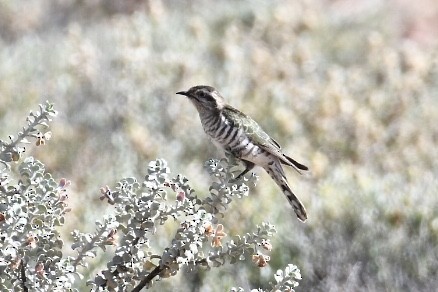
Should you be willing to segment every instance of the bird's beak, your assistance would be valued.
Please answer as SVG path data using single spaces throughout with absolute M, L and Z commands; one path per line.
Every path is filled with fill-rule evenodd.
M 177 94 L 187 96 L 188 96 L 188 93 L 185 91 L 181 91 L 176 93 Z

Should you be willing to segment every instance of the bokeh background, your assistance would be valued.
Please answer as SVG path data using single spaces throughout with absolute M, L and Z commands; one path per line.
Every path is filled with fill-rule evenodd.
M 4 139 L 20 129 L 28 112 L 46 99 L 54 102 L 59 115 L 52 124 L 53 138 L 43 147 L 34 147 L 27 152 L 43 161 L 56 178 L 65 177 L 72 181 L 70 204 L 72 208 L 63 231 L 67 237 L 72 229 L 93 232 L 94 221 L 110 211 L 99 199 L 99 188 L 127 176 L 143 177 L 148 161 L 158 158 L 166 158 L 173 173 L 185 173 L 200 196 L 207 193 L 210 182 L 202 166 L 205 160 L 223 155 L 204 136 L 194 106 L 174 92 L 200 84 L 212 85 L 218 88 L 231 104 L 252 116 L 281 144 L 286 152 L 312 169 L 311 177 L 299 177 L 292 169 L 287 173 L 294 190 L 307 207 L 310 220 L 305 224 L 299 223 L 280 191 L 261 169 L 256 169 L 261 179 L 249 197 L 232 206 L 223 223 L 228 234 L 239 234 L 250 231 L 261 221 L 268 221 L 278 226 L 270 265 L 262 269 L 247 261 L 206 272 L 179 275 L 156 284 L 155 289 L 187 291 L 224 291 L 233 286 L 265 287 L 275 270 L 294 262 L 301 270 L 303 279 L 296 291 L 434 291 L 438 285 L 438 150 L 438 2 L 431 0 L 355 0 L 233 1 L 39 0 L 17 1 L 0 1 L 0 137 Z M 165 247 L 172 237 L 171 228 L 159 236 L 156 245 Z M 86 277 L 92 277 L 105 258 L 96 260 Z

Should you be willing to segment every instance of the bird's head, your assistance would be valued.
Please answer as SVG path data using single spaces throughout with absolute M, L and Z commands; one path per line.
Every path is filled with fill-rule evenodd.
M 221 110 L 225 105 L 225 100 L 218 91 L 214 88 L 210 86 L 199 85 L 191 88 L 187 91 L 182 91 L 175 93 L 186 96 L 195 106 L 199 112 L 212 111 L 217 110 Z

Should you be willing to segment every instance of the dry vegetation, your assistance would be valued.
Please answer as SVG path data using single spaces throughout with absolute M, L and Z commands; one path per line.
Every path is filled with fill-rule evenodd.
M 303 278 L 297 291 L 433 291 L 437 285 L 438 260 L 436 247 L 438 243 L 438 125 L 438 57 L 433 38 L 424 38 L 433 30 L 421 30 L 421 42 L 417 41 L 416 18 L 408 10 L 378 1 L 194 1 L 190 4 L 174 1 L 124 1 L 41 1 L 1 1 L 0 7 L 0 134 L 2 138 L 16 130 L 26 112 L 45 99 L 53 101 L 61 116 L 52 124 L 53 138 L 45 147 L 34 149 L 32 155 L 45 162 L 54 175 L 71 179 L 75 192 L 71 196 L 73 210 L 65 227 L 67 234 L 73 227 L 88 231 L 96 219 L 105 212 L 98 199 L 100 186 L 114 182 L 124 176 L 141 176 L 150 160 L 160 157 L 166 159 L 173 170 L 187 175 L 200 193 L 207 191 L 209 183 L 202 167 L 203 161 L 221 155 L 203 134 L 194 108 L 175 92 L 199 84 L 216 85 L 232 105 L 243 110 L 254 118 L 284 146 L 285 151 L 310 166 L 313 172 L 311 178 L 298 178 L 293 171 L 287 172 L 294 189 L 307 207 L 310 219 L 307 224 L 300 224 L 277 188 L 260 169 L 261 181 L 243 204 L 233 206 L 223 224 L 232 233 L 239 233 L 264 220 L 274 223 L 279 231 L 271 256 L 270 267 L 261 269 L 244 262 L 205 273 L 182 275 L 156 284 L 166 290 L 182 286 L 185 290 L 222 291 L 234 285 L 245 287 L 262 285 L 275 270 L 292 263 L 300 267 Z M 163 246 L 169 238 L 162 238 Z

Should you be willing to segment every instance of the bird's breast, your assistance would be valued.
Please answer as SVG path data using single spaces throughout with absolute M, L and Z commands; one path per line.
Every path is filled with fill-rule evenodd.
M 255 143 L 242 127 L 240 127 L 222 115 L 218 115 L 216 116 L 213 115 L 201 117 L 201 121 L 205 132 L 211 139 L 214 144 L 219 148 L 231 153 L 238 158 L 250 161 L 258 165 L 264 165 L 271 161 L 267 152 L 263 150 L 260 146 Z

